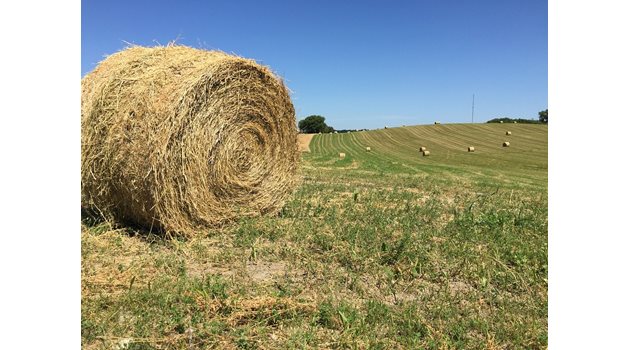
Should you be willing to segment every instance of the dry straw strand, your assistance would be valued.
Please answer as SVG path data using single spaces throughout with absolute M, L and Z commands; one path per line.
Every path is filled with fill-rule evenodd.
M 135 223 L 146 227 L 159 228 L 168 233 L 190 235 L 204 228 L 217 226 L 243 216 L 254 216 L 279 210 L 297 185 L 299 158 L 295 114 L 287 88 L 271 70 L 251 60 L 216 51 L 201 50 L 183 46 L 170 45 L 165 47 L 131 47 L 109 56 L 81 80 L 82 207 L 96 208 L 105 215 L 118 221 Z

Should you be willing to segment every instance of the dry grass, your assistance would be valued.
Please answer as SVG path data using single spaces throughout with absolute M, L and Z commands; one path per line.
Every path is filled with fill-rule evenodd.
M 309 146 L 311 141 L 315 134 L 298 134 L 298 145 L 300 152 L 310 152 L 310 150 Z
M 189 236 L 202 229 L 217 226 L 239 217 L 258 215 L 279 210 L 296 186 L 299 156 L 294 108 L 284 84 L 270 69 L 250 60 L 215 51 L 208 51 L 179 46 L 147 48 L 135 46 L 109 56 L 97 68 L 82 79 L 82 205 L 90 208 L 107 218 Z

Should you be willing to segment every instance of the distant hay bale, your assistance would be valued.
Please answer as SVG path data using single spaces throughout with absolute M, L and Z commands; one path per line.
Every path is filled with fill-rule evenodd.
M 474 152 L 475 150 L 475 148 L 471 146 L 469 147 L 468 148 L 468 152 Z
M 369 152 L 371 152 L 371 147 L 366 147 L 366 151 Z
M 512 135 L 511 131 L 506 131 L 505 135 L 506 134 L 508 136 Z
M 422 152 L 423 156 L 429 156 L 430 155 L 430 151 L 424 151 Z
M 423 146 L 419 148 L 419 152 L 423 152 L 427 150 L 427 148 Z
M 299 161 L 295 111 L 284 83 L 268 68 L 253 61 L 219 52 L 171 45 L 165 47 L 148 48 L 135 46 L 109 56 L 81 80 L 81 207 L 92 208 L 109 218 L 140 225 L 150 229 L 187 236 L 245 216 L 254 216 L 278 211 L 297 185 Z
M 435 121 L 434 124 L 437 125 L 441 123 L 439 121 Z
M 503 143 L 503 147 L 509 147 L 510 146 L 510 142 L 507 142 L 507 141 Z
M 518 123 L 516 122 L 518 121 L 513 121 L 514 124 Z
M 500 123 L 504 123 L 504 121 L 500 121 Z
M 340 159 L 344 159 L 346 156 L 346 154 L 344 153 L 339 153 L 339 157 Z

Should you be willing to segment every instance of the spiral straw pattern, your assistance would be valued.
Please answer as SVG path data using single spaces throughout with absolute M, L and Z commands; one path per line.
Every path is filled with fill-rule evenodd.
M 294 108 L 283 82 L 267 68 L 253 61 L 216 51 L 209 51 L 180 46 L 146 48 L 135 46 L 109 56 L 82 79 L 81 121 L 82 145 L 82 205 L 117 221 L 129 222 L 171 233 L 191 235 L 205 228 L 217 226 L 242 216 L 254 216 L 278 211 L 296 186 L 299 156 Z

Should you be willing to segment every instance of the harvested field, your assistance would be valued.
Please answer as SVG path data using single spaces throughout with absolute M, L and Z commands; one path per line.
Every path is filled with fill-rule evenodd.
M 547 345 L 547 126 L 514 124 L 511 148 L 501 148 L 505 131 L 497 124 L 417 126 L 353 133 L 315 135 L 310 144 L 311 152 L 302 153 L 302 184 L 276 216 L 244 217 L 231 224 L 185 240 L 168 239 L 131 227 L 116 229 L 85 216 L 82 226 L 82 287 L 81 328 L 83 349 L 114 349 L 122 339 L 129 340 L 129 348 L 165 349 L 248 348 L 285 349 L 353 348 L 410 349 L 544 349 Z M 419 156 L 418 145 L 426 145 L 432 156 Z M 469 145 L 475 145 L 475 154 L 466 152 Z
M 312 139 L 316 134 L 304 134 L 300 133 L 299 135 L 298 133 L 298 144 L 300 152 L 310 152 L 310 148 L 309 146 Z

